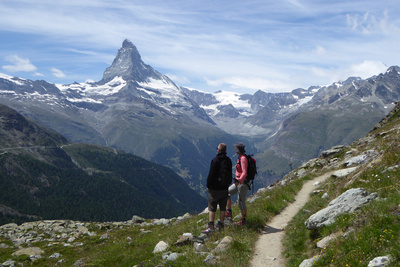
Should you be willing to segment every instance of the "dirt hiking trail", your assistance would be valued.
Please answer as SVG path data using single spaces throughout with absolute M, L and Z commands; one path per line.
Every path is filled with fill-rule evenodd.
M 327 173 L 306 182 L 296 196 L 294 202 L 289 204 L 282 212 L 271 219 L 264 228 L 260 237 L 256 243 L 253 257 L 250 266 L 255 267 L 267 267 L 269 266 L 274 267 L 285 266 L 285 260 L 282 255 L 283 251 L 282 242 L 284 235 L 284 228 L 298 212 L 307 202 L 311 193 L 316 189 L 315 183 L 321 183 L 330 177 L 331 173 Z

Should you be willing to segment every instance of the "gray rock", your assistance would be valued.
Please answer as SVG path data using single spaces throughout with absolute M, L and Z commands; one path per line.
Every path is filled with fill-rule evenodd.
M 297 171 L 297 175 L 300 179 L 301 178 L 307 174 L 307 171 L 303 168 L 302 168 Z
M 353 212 L 358 209 L 363 205 L 369 202 L 377 197 L 376 193 L 371 194 L 364 189 L 360 188 L 350 189 L 329 203 L 328 207 L 321 210 L 314 214 L 305 222 L 305 226 L 310 230 L 318 228 L 333 223 L 336 217 L 341 214 Z
M 189 234 L 186 234 L 178 236 L 178 240 L 177 241 L 174 245 L 176 246 L 180 246 L 187 245 L 192 243 L 194 238 L 193 235 Z
M 69 243 L 71 243 L 75 241 L 77 239 L 75 237 L 71 237 L 66 241 Z
M 370 150 L 366 151 L 362 154 L 351 158 L 346 161 L 345 161 L 344 165 L 347 167 L 354 165 L 359 165 L 364 163 L 370 160 L 378 155 L 379 154 L 375 151 L 373 150 Z
M 352 168 L 343 169 L 335 171 L 332 175 L 332 176 L 337 177 L 344 177 L 353 172 L 356 170 L 357 170 L 358 167 L 350 167 Z
M 194 242 L 194 248 L 196 252 L 207 252 L 209 251 L 207 247 L 202 243 Z
M 106 233 L 107 234 L 103 234 L 100 238 L 101 239 L 109 239 L 110 237 L 110 235 Z
M 322 249 L 326 248 L 331 241 L 336 239 L 339 235 L 338 233 L 334 233 L 332 234 L 328 236 L 327 236 L 318 242 L 316 243 L 317 247 Z
M 18 229 L 18 225 L 15 223 L 11 223 L 7 224 L 0 226 L 0 231 L 11 231 L 16 229 L 17 227 Z
M 24 248 L 17 251 L 12 254 L 14 256 L 27 255 L 29 256 L 34 255 L 39 256 L 44 253 L 44 251 L 38 247 L 27 247 L 29 248 Z
M 37 260 L 43 257 L 40 255 L 33 254 L 35 255 L 30 255 L 29 257 L 32 262 Z
M 298 266 L 301 267 L 309 267 L 313 266 L 316 261 L 320 258 L 320 255 L 316 256 L 315 256 L 312 258 L 301 261 L 303 262 Z
M 56 263 L 59 264 L 64 264 L 66 261 L 66 259 L 61 259 Z
M 15 265 L 15 261 L 14 261 L 10 259 L 8 259 L 8 260 L 2 263 L 1 266 L 5 266 L 3 267 L 7 266 L 14 267 Z
M 152 233 L 152 231 L 143 229 L 140 229 L 142 235 L 143 234 L 147 234 Z
M 82 267 L 86 266 L 86 262 L 90 259 L 86 258 L 82 258 L 78 260 L 71 266 L 76 267 Z
M 217 256 L 212 255 L 214 254 L 208 254 L 208 255 L 205 260 L 204 263 L 208 265 L 215 265 L 219 263 L 219 259 L 221 259 Z
M 161 219 L 154 221 L 154 223 L 152 224 L 157 225 L 166 225 L 170 223 L 172 221 L 169 219 L 161 218 Z
M 328 193 L 325 192 L 322 196 L 321 198 L 324 199 L 329 199 L 329 197 Z
M 170 261 L 176 261 L 181 254 L 179 253 L 173 253 L 169 252 L 163 255 L 163 259 L 167 261 L 167 262 Z
M 9 246 L 7 244 L 1 243 L 0 244 L 0 248 L 9 248 Z
M 384 267 L 389 266 L 392 261 L 392 257 L 389 255 L 385 256 L 383 256 L 374 258 L 373 260 L 369 262 L 368 267 Z
M 226 252 L 227 250 L 231 245 L 233 241 L 233 238 L 230 236 L 225 236 L 218 245 L 212 252 L 214 254 L 221 254 Z
M 158 242 L 153 251 L 153 253 L 163 252 L 167 250 L 169 246 L 166 242 L 162 241 L 161 241 L 159 242 Z
M 55 258 L 56 259 L 61 257 L 61 254 L 59 253 L 54 253 L 48 258 Z
M 321 154 L 322 158 L 323 156 L 324 158 L 329 157 L 338 153 L 341 152 L 344 147 L 343 145 L 338 145 L 340 146 L 336 146 L 328 150 L 322 152 Z

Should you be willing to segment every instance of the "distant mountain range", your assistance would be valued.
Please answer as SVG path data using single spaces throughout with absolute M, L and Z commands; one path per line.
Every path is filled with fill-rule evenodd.
M 170 167 L 186 180 L 188 184 L 198 192 L 205 196 L 205 181 L 211 158 L 215 155 L 218 142 L 225 142 L 228 146 L 228 155 L 235 156 L 231 145 L 239 141 L 246 143 L 247 152 L 255 154 L 260 171 L 256 179 L 258 187 L 268 185 L 305 161 L 316 156 L 323 150 L 338 144 L 347 144 L 364 135 L 400 100 L 400 78 L 398 66 L 390 67 L 386 73 L 364 80 L 352 77 L 343 82 L 338 82 L 328 86 L 313 86 L 307 89 L 299 88 L 287 93 L 269 93 L 258 91 L 252 95 L 222 91 L 214 93 L 207 93 L 196 89 L 179 87 L 168 78 L 143 62 L 137 48 L 126 39 L 110 67 L 105 70 L 102 80 L 92 83 L 77 83 L 66 85 L 51 84 L 44 81 L 32 81 L 0 74 L 0 103 L 10 106 L 22 114 L 62 134 L 71 142 L 82 142 L 103 145 L 123 150 Z
M 71 219 L 89 221 L 103 221 L 130 220 L 134 214 L 148 218 L 175 217 L 189 212 L 196 213 L 202 210 L 207 205 L 207 201 L 187 185 L 185 181 L 169 168 L 155 164 L 144 159 L 122 151 L 97 145 L 68 143 L 64 137 L 57 133 L 48 130 L 28 120 L 18 113 L 10 108 L 0 104 L 0 225 L 10 222 L 21 222 L 42 219 Z

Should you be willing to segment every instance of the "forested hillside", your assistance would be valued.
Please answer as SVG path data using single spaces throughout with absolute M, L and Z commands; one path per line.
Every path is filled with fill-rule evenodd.
M 146 218 L 159 217 L 170 217 L 202 210 L 206 205 L 206 200 L 190 188 L 183 179 L 170 169 L 156 164 L 130 154 L 101 146 L 82 144 L 68 144 L 62 136 L 55 133 L 50 133 L 27 120 L 11 109 L 1 106 L 0 113 L 1 136 L 0 155 L 0 224 L 13 221 L 20 222 L 36 219 L 69 219 L 89 221 L 112 221 L 129 219 L 135 214 Z

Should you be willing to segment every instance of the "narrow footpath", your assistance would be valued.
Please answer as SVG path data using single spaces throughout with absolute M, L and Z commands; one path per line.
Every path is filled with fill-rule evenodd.
M 323 175 L 306 182 L 296 196 L 295 201 L 287 206 L 282 212 L 271 219 L 265 227 L 260 237 L 256 243 L 254 254 L 251 264 L 252 267 L 274 267 L 285 266 L 285 260 L 282 256 L 283 250 L 282 242 L 284 235 L 284 228 L 308 201 L 310 195 L 316 187 L 314 184 L 318 182 L 321 183 L 330 177 L 331 173 L 327 173 Z

